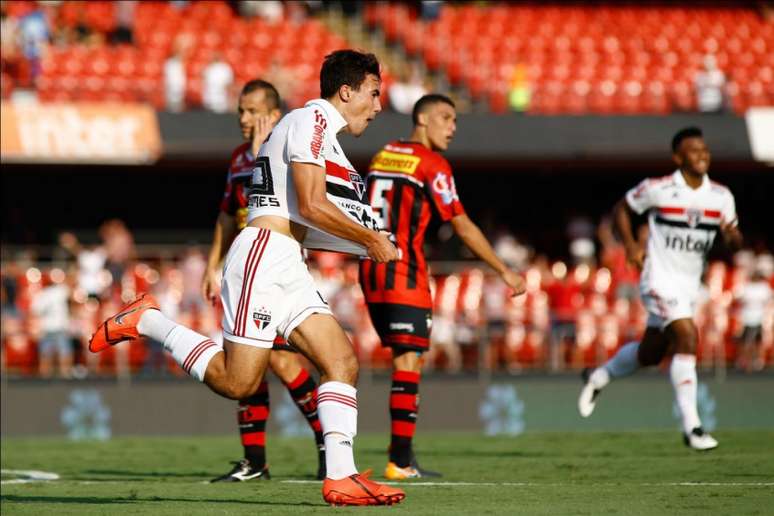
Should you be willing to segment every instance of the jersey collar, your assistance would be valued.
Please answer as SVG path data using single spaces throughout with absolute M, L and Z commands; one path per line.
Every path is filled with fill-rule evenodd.
M 335 107 L 331 102 L 321 98 L 308 101 L 304 106 L 307 107 L 314 105 L 321 107 L 327 115 L 329 127 L 333 134 L 336 134 L 348 124 L 339 111 Z
M 673 173 L 673 178 L 676 184 L 683 187 L 693 190 L 690 186 L 688 186 L 679 168 Z M 710 181 L 707 174 L 703 174 L 702 183 L 696 191 L 703 190 L 710 186 Z

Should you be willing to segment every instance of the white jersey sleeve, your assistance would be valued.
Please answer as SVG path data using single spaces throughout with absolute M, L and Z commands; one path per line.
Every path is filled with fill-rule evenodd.
M 738 225 L 738 218 L 735 207 L 735 200 L 732 194 L 728 190 L 727 192 L 726 199 L 723 206 L 721 210 L 721 214 L 722 220 L 726 223 L 730 223 L 734 227 Z
M 625 196 L 626 201 L 630 208 L 639 215 L 641 215 L 650 209 L 654 204 L 652 183 L 650 179 L 645 179 L 636 186 L 628 191 Z
M 305 109 L 297 111 L 297 115 L 289 125 L 287 131 L 286 157 L 288 163 L 310 163 L 325 169 L 325 157 L 323 152 L 325 148 L 327 135 L 327 120 L 318 110 Z

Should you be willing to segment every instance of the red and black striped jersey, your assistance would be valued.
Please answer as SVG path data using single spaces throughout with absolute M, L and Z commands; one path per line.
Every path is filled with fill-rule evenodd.
M 395 141 L 385 146 L 372 160 L 367 177 L 367 195 L 379 225 L 394 234 L 396 242 L 402 253 L 401 260 L 384 264 L 378 264 L 370 260 L 361 260 L 360 279 L 366 301 L 370 303 L 395 303 L 427 308 L 432 306 L 426 262 L 423 249 L 425 233 L 434 211 L 444 222 L 464 213 L 464 209 L 459 199 L 449 163 L 439 154 L 416 142 Z
M 235 149 L 232 154 L 226 180 L 226 185 L 220 207 L 221 211 L 231 216 L 235 217 L 238 229 L 243 229 L 246 225 L 249 188 L 255 161 L 252 151 L 250 142 L 245 142 Z

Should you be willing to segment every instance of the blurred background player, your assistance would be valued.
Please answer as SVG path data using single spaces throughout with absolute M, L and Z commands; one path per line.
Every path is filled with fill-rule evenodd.
M 235 149 L 232 155 L 223 198 L 213 234 L 213 240 L 202 285 L 202 293 L 206 300 L 217 304 L 220 294 L 220 272 L 223 256 L 235 237 L 246 225 L 248 191 L 256 156 L 261 145 L 281 116 L 279 94 L 272 84 L 259 79 L 247 82 L 241 92 L 238 105 L 239 123 L 245 142 Z M 270 478 L 265 451 L 265 428 L 270 412 L 268 383 L 264 379 L 254 395 L 239 402 L 237 416 L 244 453 L 244 458 L 236 463 L 231 471 L 212 480 L 231 482 Z M 319 463 L 317 479 L 325 478 L 325 458 L 322 434 L 317 414 L 316 397 L 317 384 L 306 369 L 302 366 L 298 355 L 283 338 L 277 337 L 269 361 L 269 367 L 284 383 L 297 406 L 313 430 L 318 451 Z
M 440 474 L 419 468 L 412 449 L 419 403 L 418 389 L 423 353 L 429 349 L 432 314 L 432 302 L 423 247 L 425 232 L 434 210 L 442 221 L 451 223 L 454 231 L 471 251 L 489 265 L 516 294 L 524 293 L 524 284 L 521 276 L 507 267 L 497 256 L 485 236 L 466 214 L 457 194 L 450 164 L 438 153 L 447 149 L 456 131 L 456 110 L 452 99 L 440 94 L 429 94 L 420 98 L 413 107 L 412 118 L 414 126 L 410 139 L 390 142 L 372 160 L 367 178 L 368 198 L 381 227 L 395 235 L 397 245 L 401 252 L 401 260 L 380 264 L 367 260 L 361 260 L 360 279 L 371 319 L 383 346 L 391 347 L 393 355 L 393 369 L 390 399 L 391 439 L 385 477 L 395 480 Z
M 737 250 L 742 244 L 733 195 L 725 186 L 710 181 L 707 175 L 710 162 L 710 154 L 700 129 L 690 127 L 677 132 L 672 141 L 673 159 L 679 168 L 673 174 L 655 179 L 646 179 L 627 193 L 614 209 L 615 223 L 624 243 L 629 261 L 642 270 L 640 290 L 643 302 L 648 312 L 647 328 L 641 341 L 627 343 L 606 363 L 592 372 L 584 371 L 585 384 L 579 397 L 578 406 L 581 416 L 588 417 L 593 412 L 598 394 L 612 379 L 630 375 L 641 367 L 659 364 L 668 352 L 674 353 L 670 368 L 670 376 L 681 415 L 685 444 L 697 450 L 717 448 L 718 442 L 702 428 L 697 406 L 696 352 L 698 333 L 693 319 L 706 257 L 718 232 L 727 246 Z M 636 241 L 632 227 L 632 217 L 648 212 L 649 234 L 646 251 Z

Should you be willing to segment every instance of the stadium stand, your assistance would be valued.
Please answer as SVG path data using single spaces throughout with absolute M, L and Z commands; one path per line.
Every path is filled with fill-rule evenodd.
M 444 74 L 453 86 L 462 87 L 496 113 L 508 112 L 510 92 L 521 85 L 527 89 L 526 112 L 533 114 L 662 114 L 697 110 L 694 81 L 706 55 L 713 55 L 727 78 L 727 92 L 732 110 L 741 114 L 751 106 L 774 105 L 774 24 L 749 7 L 656 6 L 503 4 L 442 5 L 438 19 L 423 21 L 410 3 L 365 2 L 362 16 L 366 27 L 380 30 L 390 44 L 401 45 L 410 59 L 420 59 L 430 72 Z M 346 39 L 312 16 L 299 21 L 285 12 L 279 21 L 240 17 L 225 1 L 191 2 L 180 8 L 168 2 L 146 1 L 137 3 L 131 44 L 108 44 L 116 30 L 116 3 L 104 1 L 63 2 L 48 13 L 52 44 L 42 57 L 34 85 L 42 101 L 98 100 L 143 101 L 164 108 L 163 67 L 178 39 L 184 38 L 191 49 L 186 59 L 186 103 L 191 108 L 201 107 L 202 71 L 214 53 L 222 55 L 236 73 L 236 83 L 267 74 L 274 63 L 286 70 L 300 87 L 284 95 L 292 108 L 317 95 L 316 67 L 326 53 L 346 45 Z M 4 99 L 18 86 L 30 86 L 35 65 L 4 51 L 2 78 Z M 11 20 L 21 20 L 35 9 L 35 2 L 13 1 L 3 3 L 6 14 Z M 77 43 L 55 36 L 63 31 L 92 31 L 96 36 Z
M 733 110 L 742 114 L 748 107 L 774 104 L 774 24 L 749 7 L 655 6 L 501 4 L 445 6 L 436 20 L 424 21 L 408 4 L 375 2 L 367 4 L 364 16 L 368 25 L 382 30 L 389 41 L 403 45 L 408 55 L 420 57 L 430 70 L 445 73 L 452 84 L 467 87 L 474 98 L 485 98 L 493 112 L 505 112 L 514 71 L 519 64 L 526 65 L 533 95 L 527 112 L 538 114 L 572 113 L 576 114 L 647 113 L 660 114 L 697 109 L 693 81 L 706 54 L 715 55 L 719 67 L 729 78 L 728 88 Z

